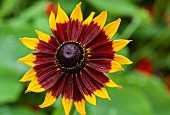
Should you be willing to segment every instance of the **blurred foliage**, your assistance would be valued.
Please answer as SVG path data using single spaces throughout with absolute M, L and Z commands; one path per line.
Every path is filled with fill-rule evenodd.
M 107 74 L 112 80 L 124 87 L 124 90 L 121 90 L 108 88 L 108 91 L 112 100 L 110 101 L 97 98 L 97 106 L 93 106 L 87 103 L 86 108 L 88 115 L 101 115 L 105 114 L 110 115 L 169 115 L 170 111 L 170 95 L 166 88 L 170 86 L 170 81 L 165 82 L 166 77 L 170 76 L 170 43 L 169 39 L 170 35 L 170 0 L 83 0 L 82 9 L 84 17 L 85 18 L 89 15 L 91 11 L 95 11 L 97 16 L 102 10 L 107 9 L 108 15 L 107 23 L 108 23 L 120 17 L 122 20 L 118 33 L 111 39 L 131 39 L 134 41 L 128 45 L 130 46 L 125 48 L 118 54 L 122 54 L 130 58 L 135 63 L 129 67 L 124 66 L 125 70 L 124 72 L 118 72 L 114 74 Z M 30 50 L 25 48 L 18 39 L 20 37 L 36 37 L 34 30 L 40 30 L 49 34 L 51 34 L 48 23 L 48 18 L 47 7 L 53 1 L 56 7 L 58 2 L 62 5 L 61 6 L 69 15 L 77 3 L 79 3 L 81 0 L 37 0 L 1 0 L 0 3 L 0 67 L 0 115 L 18 115 L 22 114 L 27 115 L 62 115 L 64 114 L 61 102 L 61 98 L 51 107 L 43 109 L 39 109 L 37 105 L 41 104 L 45 95 L 44 93 L 36 94 L 35 93 L 23 94 L 28 84 L 23 84 L 18 82 L 22 75 L 30 68 L 22 64 L 17 63 L 17 60 L 31 52 Z M 78 115 L 78 113 L 72 110 L 73 115 Z M 145 63 L 140 61 L 145 58 Z

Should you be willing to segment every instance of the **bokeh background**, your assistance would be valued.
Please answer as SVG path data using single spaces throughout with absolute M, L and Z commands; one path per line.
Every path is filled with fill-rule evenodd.
M 90 13 L 92 11 L 96 12 L 95 16 L 103 10 L 107 9 L 108 15 L 107 23 L 111 22 L 118 18 L 122 19 L 120 27 L 116 35 L 111 39 L 129 39 L 134 40 L 128 46 L 118 53 L 126 56 L 134 62 L 131 66 L 123 66 L 125 71 L 121 71 L 113 74 L 108 74 L 106 75 L 118 84 L 122 85 L 125 89 L 121 90 L 114 88 L 107 88 L 112 101 L 98 98 L 97 101 L 97 106 L 93 106 L 88 103 L 86 104 L 87 115 L 162 115 L 170 115 L 170 0 L 83 0 L 82 3 L 82 11 L 85 19 Z M 61 7 L 67 12 L 68 16 L 74 8 L 76 4 L 82 0 L 9 0 L 0 0 L 0 115 L 62 115 L 64 114 L 61 102 L 61 98 L 59 98 L 57 102 L 50 107 L 43 109 L 39 109 L 37 105 L 42 104 L 46 93 L 33 93 L 23 94 L 29 83 L 20 83 L 19 80 L 29 68 L 29 67 L 17 62 L 19 58 L 23 57 L 29 53 L 33 52 L 25 47 L 19 40 L 20 37 L 38 37 L 33 30 L 39 30 L 52 35 L 48 23 L 48 19 L 50 11 L 53 10 L 55 13 L 58 1 L 61 5 Z M 78 115 L 77 112 L 72 111 L 73 115 Z

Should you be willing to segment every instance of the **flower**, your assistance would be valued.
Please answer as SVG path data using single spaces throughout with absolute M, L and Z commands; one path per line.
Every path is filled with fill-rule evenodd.
M 22 62 L 32 67 L 23 77 L 20 81 L 23 82 L 31 81 L 26 91 L 24 92 L 42 92 L 47 90 L 46 96 L 44 102 L 38 107 L 42 108 L 47 107 L 53 104 L 61 94 L 63 107 L 66 115 L 68 115 L 71 109 L 72 101 L 74 101 L 74 104 L 78 112 L 83 115 L 86 114 L 85 109 L 85 100 L 94 105 L 96 105 L 96 96 L 103 98 L 110 99 L 108 94 L 104 86 L 122 88 L 118 85 L 102 73 L 112 73 L 123 69 L 121 65 L 124 64 L 131 64 L 132 62 L 127 58 L 121 55 L 115 54 L 120 50 L 128 44 L 131 40 L 115 40 L 111 41 L 110 38 L 116 33 L 120 23 L 121 19 L 117 19 L 117 20 L 109 24 L 104 27 L 106 20 L 107 15 L 107 11 L 101 12 L 98 16 L 93 19 L 94 13 L 93 11 L 87 18 L 84 22 L 81 10 L 81 3 L 78 3 L 75 8 L 71 14 L 70 20 L 66 14 L 61 8 L 59 3 L 56 16 L 52 11 L 49 18 L 49 24 L 51 29 L 54 36 L 48 35 L 40 31 L 36 30 L 39 39 L 33 38 L 20 38 L 21 42 L 27 47 L 33 50 L 37 51 L 24 57 L 19 59 L 18 62 Z

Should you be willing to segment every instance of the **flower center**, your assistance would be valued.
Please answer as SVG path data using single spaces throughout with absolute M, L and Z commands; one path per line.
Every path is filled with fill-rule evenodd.
M 87 60 L 87 52 L 84 47 L 80 44 L 76 42 L 67 42 L 61 45 L 60 46 L 57 52 L 56 56 L 56 60 L 58 65 L 61 70 L 67 73 L 76 73 L 80 71 L 85 65 Z

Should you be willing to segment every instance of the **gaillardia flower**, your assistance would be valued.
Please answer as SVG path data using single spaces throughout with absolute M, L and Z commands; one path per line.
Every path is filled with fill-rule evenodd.
M 111 73 L 124 69 L 120 66 L 123 64 L 128 64 L 133 63 L 128 59 L 121 55 L 115 54 L 120 50 L 128 44 L 131 40 L 115 40 L 111 41 L 110 39 L 116 33 L 119 26 L 121 20 L 119 19 L 109 24 L 104 27 L 106 21 L 107 15 L 107 11 L 101 12 L 98 16 L 93 19 L 94 13 L 93 11 L 83 22 L 83 18 L 81 10 L 81 3 L 78 3 L 75 8 L 71 14 L 69 19 L 67 15 L 62 9 L 58 3 L 57 16 L 52 11 L 49 18 L 49 24 L 53 34 L 53 36 L 48 35 L 40 31 L 36 30 L 39 39 L 33 38 L 20 38 L 21 42 L 27 47 L 33 50 L 37 51 L 24 57 L 19 59 L 18 62 L 22 62 L 32 67 L 23 77 L 20 81 L 23 82 L 31 81 L 26 91 L 26 92 L 42 92 L 47 90 L 46 96 L 44 102 L 38 107 L 42 108 L 47 107 L 53 104 L 61 94 L 63 107 L 66 115 L 68 115 L 71 109 L 72 103 L 73 100 L 77 111 L 82 115 L 86 114 L 85 109 L 85 103 L 86 99 L 90 104 L 96 105 L 96 96 L 103 98 L 110 99 L 108 94 L 104 86 L 122 88 L 120 87 L 102 73 Z

